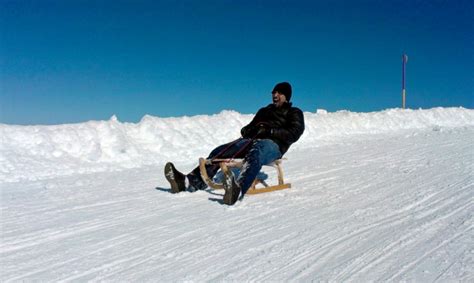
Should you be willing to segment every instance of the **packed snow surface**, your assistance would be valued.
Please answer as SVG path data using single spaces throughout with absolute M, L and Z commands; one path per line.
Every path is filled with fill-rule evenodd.
M 404 280 L 427 281 L 474 281 L 473 197 L 474 193 L 474 110 L 459 108 L 436 108 L 427 110 L 410 110 L 392 109 L 374 113 L 328 112 L 305 113 L 306 131 L 300 140 L 291 147 L 284 162 L 285 177 L 293 186 L 288 190 L 247 197 L 232 207 L 221 205 L 222 191 L 203 191 L 172 194 L 162 172 L 165 162 L 171 160 L 184 172 L 191 170 L 199 157 L 206 156 L 213 146 L 239 138 L 239 129 L 253 118 L 230 110 L 211 116 L 164 118 L 146 116 L 138 123 L 122 123 L 114 116 L 110 120 L 51 126 L 17 126 L 0 124 L 0 177 L 1 207 L 0 280 L 83 281 L 289 281 L 397 281 Z M 265 169 L 273 181 L 275 172 Z

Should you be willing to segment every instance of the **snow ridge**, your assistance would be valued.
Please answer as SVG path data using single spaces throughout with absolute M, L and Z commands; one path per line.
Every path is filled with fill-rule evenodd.
M 168 160 L 184 162 L 206 155 L 215 146 L 240 137 L 239 129 L 251 120 L 254 114 L 243 114 L 233 111 L 226 110 L 214 115 L 201 115 L 190 117 L 162 118 L 145 115 L 139 123 L 121 123 L 115 115 L 109 121 L 91 121 L 83 123 L 46 126 L 23 126 L 0 124 L 0 182 L 14 182 L 26 179 L 32 180 L 45 178 L 49 176 L 66 175 L 80 173 L 110 171 L 162 163 Z M 368 113 L 357 113 L 346 111 L 331 113 L 321 109 L 315 113 L 305 112 L 306 130 L 300 141 L 295 144 L 294 148 L 308 148 L 329 142 L 333 143 L 345 137 L 360 134 L 376 134 L 404 130 L 431 128 L 436 131 L 446 128 L 474 126 L 474 110 L 462 108 L 435 108 L 427 110 L 413 110 L 389 109 L 384 111 Z

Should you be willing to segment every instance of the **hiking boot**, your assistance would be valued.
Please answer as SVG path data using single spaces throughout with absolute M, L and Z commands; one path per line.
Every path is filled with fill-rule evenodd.
M 186 179 L 185 175 L 178 171 L 171 162 L 169 162 L 165 165 L 164 172 L 165 176 L 171 186 L 171 193 L 178 193 L 186 190 L 185 179 Z
M 230 170 L 224 173 L 224 179 L 223 184 L 225 191 L 225 193 L 223 199 L 224 204 L 231 205 L 235 204 L 239 197 L 241 190 L 239 186 L 235 181 L 233 173 Z

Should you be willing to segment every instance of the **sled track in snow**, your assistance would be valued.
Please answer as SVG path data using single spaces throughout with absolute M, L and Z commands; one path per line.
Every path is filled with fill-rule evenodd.
M 466 168 L 464 177 L 439 190 L 433 190 L 429 193 L 423 190 L 424 195 L 418 198 L 411 199 L 406 205 L 371 222 L 349 229 L 347 234 L 339 233 L 334 230 L 329 230 L 327 234 L 322 237 L 307 240 L 305 245 L 308 249 L 297 254 L 290 263 L 279 271 L 284 273 L 294 270 L 290 278 L 307 280 L 317 278 L 338 254 L 343 254 L 351 246 L 346 243 L 353 243 L 368 237 L 381 237 L 374 239 L 374 243 L 382 241 L 381 245 L 367 246 L 367 251 L 358 250 L 356 254 L 351 257 L 338 260 L 340 270 L 336 276 L 321 277 L 320 279 L 332 278 L 338 281 L 350 279 L 367 279 L 367 274 L 371 274 L 381 266 L 392 260 L 393 265 L 404 251 L 411 250 L 425 244 L 426 238 L 419 236 L 432 227 L 438 228 L 456 217 L 467 213 L 465 221 L 471 221 L 473 205 L 472 201 L 473 191 L 472 164 Z M 444 246 L 462 236 L 471 235 L 472 225 L 444 240 L 432 249 L 418 255 L 410 262 L 406 263 L 390 276 L 390 272 L 379 272 L 385 276 L 378 278 L 383 280 L 392 279 L 399 280 L 425 258 Z M 451 174 L 455 175 L 460 168 L 455 166 L 438 177 L 434 176 L 430 179 L 426 179 L 422 186 L 424 188 L 436 188 L 446 176 Z M 379 161 L 385 158 L 394 158 L 381 153 L 369 154 L 365 151 L 364 156 L 358 156 L 355 160 L 360 160 L 367 165 L 373 166 Z M 419 146 L 412 150 L 405 148 L 386 153 L 398 155 L 404 150 L 406 157 L 413 156 L 414 152 L 430 161 L 431 157 L 428 151 Z M 403 172 L 414 172 L 419 168 L 424 168 L 419 163 L 419 159 L 408 159 L 404 161 L 406 168 Z M 393 179 L 385 178 L 385 183 L 377 184 L 377 177 L 370 178 L 371 182 L 375 182 L 374 189 L 378 186 L 388 189 L 393 182 L 401 182 L 399 177 L 392 175 Z M 336 170 L 340 174 L 345 171 L 350 171 L 347 165 L 345 169 L 336 168 L 326 171 L 316 170 L 319 177 L 323 176 L 322 180 L 337 183 L 334 179 L 324 178 L 324 173 L 333 174 Z M 361 187 L 356 182 L 352 185 L 345 185 L 343 194 L 362 193 Z M 343 157 L 357 155 L 358 150 L 339 153 L 337 159 L 340 164 L 347 164 Z M 405 231 L 398 237 L 393 237 L 394 231 Z M 448 147 L 455 144 L 450 141 L 439 146 Z M 464 153 L 472 154 L 471 149 L 466 145 Z M 456 159 L 461 156 L 451 155 L 446 159 Z M 357 171 L 362 172 L 367 172 L 362 165 Z M 325 189 L 330 190 L 336 189 L 329 184 Z M 312 180 L 311 176 L 304 176 L 304 180 Z M 366 186 L 365 190 L 371 190 L 371 186 Z M 384 241 L 383 235 L 387 235 L 387 241 Z M 334 237 L 335 233 L 344 236 Z M 378 156 L 375 160 L 370 155 Z M 337 194 L 337 200 L 342 195 Z M 298 266 L 304 266 L 298 271 Z M 318 273 L 314 271 L 320 269 Z M 349 222 L 345 225 L 354 223 Z M 408 182 L 413 180 L 409 178 Z

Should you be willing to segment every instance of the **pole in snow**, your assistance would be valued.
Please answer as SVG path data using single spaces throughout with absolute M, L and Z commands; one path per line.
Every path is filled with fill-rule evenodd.
M 406 107 L 406 84 L 405 86 L 406 78 L 406 64 L 408 60 L 408 56 L 405 54 L 403 54 L 402 59 L 402 108 L 405 109 Z

